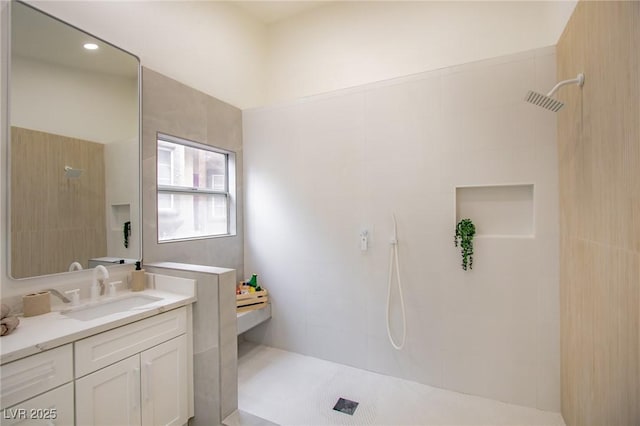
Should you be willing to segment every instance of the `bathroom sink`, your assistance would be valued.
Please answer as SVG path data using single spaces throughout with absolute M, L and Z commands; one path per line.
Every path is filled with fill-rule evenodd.
M 87 306 L 83 306 L 60 312 L 63 315 L 75 319 L 83 321 L 88 321 L 116 313 L 128 311 L 134 308 L 138 308 L 162 300 L 161 298 L 147 295 L 131 295 L 123 298 L 108 300 Z

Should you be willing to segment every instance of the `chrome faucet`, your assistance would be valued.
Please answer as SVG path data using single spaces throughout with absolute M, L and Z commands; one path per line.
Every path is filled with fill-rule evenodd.
M 109 274 L 107 269 L 102 265 L 97 265 L 93 270 L 93 278 L 91 290 L 91 298 L 94 299 L 98 297 L 98 295 L 104 295 L 105 289 L 105 285 L 103 281 L 109 278 Z M 101 272 L 102 278 L 98 280 L 98 272 Z M 98 290 L 98 285 L 99 287 L 99 293 Z
M 47 291 L 59 298 L 62 302 L 66 303 L 70 303 L 72 301 L 71 300 L 57 290 L 55 289 L 47 289 L 43 291 Z

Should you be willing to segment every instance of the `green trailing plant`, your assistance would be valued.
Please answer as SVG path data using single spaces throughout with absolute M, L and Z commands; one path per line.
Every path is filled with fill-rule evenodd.
M 124 224 L 123 229 L 124 237 L 124 241 L 123 243 L 125 248 L 128 248 L 129 244 L 129 238 L 131 234 L 131 222 L 127 220 Z
M 472 270 L 473 264 L 473 240 L 476 231 L 475 226 L 471 220 L 467 218 L 468 219 L 463 219 L 457 224 L 454 242 L 457 248 L 459 243 L 461 248 L 462 261 L 461 265 L 462 269 L 466 271 L 468 267 Z

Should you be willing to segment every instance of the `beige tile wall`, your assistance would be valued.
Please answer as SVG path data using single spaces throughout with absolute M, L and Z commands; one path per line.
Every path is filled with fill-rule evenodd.
M 559 96 L 567 105 L 558 117 L 561 237 L 561 350 L 562 412 L 567 425 L 640 425 L 640 76 L 640 2 L 589 2 L 583 1 L 578 4 L 557 46 L 558 79 L 573 78 L 579 71 L 586 74 L 585 88 L 570 87 L 561 89 Z
M 142 149 L 143 195 L 143 256 L 145 261 L 168 261 L 198 264 L 235 269 L 239 280 L 244 278 L 243 265 L 243 241 L 242 126 L 242 114 L 239 109 L 149 69 L 143 67 L 143 145 Z M 165 243 L 159 244 L 157 240 L 157 193 L 156 164 L 157 136 L 158 132 L 229 150 L 236 152 L 236 166 L 237 234 L 234 236 Z
M 79 261 L 86 269 L 89 258 L 106 256 L 107 252 L 105 220 L 105 178 L 104 145 L 97 143 L 13 126 L 11 153 L 11 275 L 16 278 L 21 278 L 65 272 L 73 261 Z M 67 179 L 63 170 L 66 165 L 84 170 L 78 179 Z

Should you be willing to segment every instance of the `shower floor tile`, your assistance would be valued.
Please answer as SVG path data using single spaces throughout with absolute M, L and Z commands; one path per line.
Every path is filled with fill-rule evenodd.
M 339 364 L 248 342 L 242 342 L 239 347 L 238 377 L 239 391 L 239 409 L 243 411 L 281 425 L 437 425 L 534 426 L 566 426 L 560 414 L 528 408 L 440 389 Z M 346 415 L 333 409 L 340 397 L 359 403 L 353 415 Z

